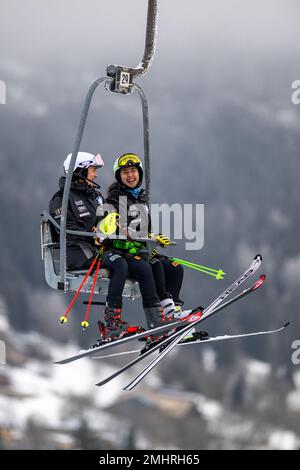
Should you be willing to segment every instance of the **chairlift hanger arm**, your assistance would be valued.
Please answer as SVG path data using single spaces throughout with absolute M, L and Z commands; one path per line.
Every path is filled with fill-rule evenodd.
M 148 0 L 147 22 L 146 29 L 144 52 L 143 57 L 136 68 L 112 64 L 107 67 L 107 75 L 113 79 L 111 83 L 111 91 L 119 92 L 126 94 L 132 92 L 133 79 L 141 76 L 147 73 L 153 59 L 155 50 L 157 28 L 158 10 L 158 0 Z
M 132 73 L 134 77 L 141 76 L 147 72 L 151 64 L 152 60 L 154 56 L 156 40 L 157 25 L 158 13 L 158 0 L 148 0 L 147 24 L 146 28 L 145 45 L 144 53 L 143 58 L 139 65 L 135 68 L 131 69 L 131 73 Z
M 146 201 L 149 211 L 149 216 L 151 216 L 151 201 L 150 196 L 151 192 L 150 169 L 150 154 L 149 137 L 150 139 L 149 130 L 149 111 L 147 99 L 142 87 L 135 83 L 134 82 L 133 89 L 138 91 L 142 106 L 143 122 L 143 129 L 144 135 L 143 133 L 144 145 L 144 154 L 145 176 L 145 183 Z

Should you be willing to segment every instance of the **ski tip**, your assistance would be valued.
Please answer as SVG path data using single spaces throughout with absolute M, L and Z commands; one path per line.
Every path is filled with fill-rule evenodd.
M 254 260 L 258 260 L 262 261 L 263 258 L 262 257 L 260 254 L 257 254 L 254 258 Z
M 104 380 L 99 382 L 95 384 L 95 386 L 100 387 L 110 381 L 106 379 Z
M 285 328 L 290 325 L 290 322 L 288 322 L 284 324 L 283 327 Z
M 252 288 L 252 292 L 253 291 L 257 289 L 263 285 L 266 278 L 266 275 L 264 274 L 263 273 L 255 283 Z

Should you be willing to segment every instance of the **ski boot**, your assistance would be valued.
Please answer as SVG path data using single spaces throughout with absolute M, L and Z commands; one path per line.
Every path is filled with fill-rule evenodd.
M 174 313 L 176 309 L 176 307 L 171 294 L 170 293 L 166 293 L 163 297 L 160 298 L 160 304 L 163 310 L 163 313 L 166 318 L 172 318 L 172 316 Z
M 191 310 L 184 312 L 183 311 L 181 315 L 176 315 L 177 310 L 177 306 L 174 302 L 172 295 L 170 293 L 166 293 L 165 297 L 161 298 L 160 302 L 166 322 L 174 323 L 182 320 L 186 320 L 188 317 L 189 313 L 191 313 Z M 168 335 L 169 335 L 181 328 L 179 327 L 169 330 Z
M 167 293 L 165 297 L 160 302 L 163 309 L 164 315 L 168 321 L 174 322 L 183 321 L 188 321 L 191 315 L 191 321 L 196 321 L 194 315 L 196 312 L 192 310 L 182 310 L 183 301 L 176 301 L 175 304 L 171 294 Z
M 190 322 L 191 324 L 200 318 L 202 314 L 203 308 L 201 307 L 197 310 L 191 310 L 186 313 L 180 318 L 176 318 L 174 315 L 173 309 L 170 308 L 170 304 L 174 304 L 173 300 L 170 296 L 169 298 L 164 300 L 170 309 L 168 315 L 165 315 L 160 304 L 158 303 L 153 304 L 153 306 L 149 307 L 144 307 L 148 328 L 151 329 L 162 326 L 170 324 L 170 329 L 165 333 L 160 333 L 141 339 L 142 340 L 146 341 L 146 350 L 150 345 L 151 347 L 158 342 L 163 340 L 170 336 L 175 332 L 183 328 L 186 324 Z M 179 321 L 183 321 L 183 325 L 172 328 L 172 323 L 178 323 Z
M 176 320 L 178 321 L 183 320 L 189 316 L 189 315 L 192 311 L 191 309 L 189 310 L 182 310 L 183 301 L 176 301 L 175 304 L 174 318 L 178 319 Z
M 132 326 L 127 323 L 121 319 L 121 308 L 114 308 L 106 305 L 104 313 L 104 319 L 105 331 L 106 339 L 114 340 L 119 339 L 125 336 L 135 334 L 145 330 L 139 326 Z
M 149 329 L 153 329 L 162 326 L 168 325 L 178 321 L 178 320 L 173 319 L 172 312 L 170 310 L 168 316 L 166 316 L 162 308 L 161 303 L 157 302 L 149 307 L 144 307 L 144 310 L 148 327 Z M 156 344 L 169 336 L 175 329 L 171 329 L 164 333 L 160 333 L 149 336 L 141 339 L 141 341 L 146 341 L 145 347 L 143 351 L 144 352 Z M 166 300 L 166 304 L 170 304 L 174 300 L 169 298 L 164 300 Z
M 144 307 L 144 310 L 148 327 L 150 329 L 156 328 L 162 326 L 175 322 L 172 317 L 172 312 L 171 314 L 170 312 L 168 316 L 166 316 L 160 303 L 159 302 L 155 302 L 152 306 L 148 307 Z M 168 301 L 171 299 L 165 299 Z
M 179 322 L 181 321 L 187 323 L 191 323 L 195 321 L 201 317 L 203 309 L 203 307 L 199 307 L 199 309 L 189 310 L 182 310 L 183 301 L 174 302 L 173 298 L 172 298 L 171 294 L 167 294 L 169 296 L 161 301 L 161 305 L 163 309 L 164 315 L 169 323 Z M 171 331 L 174 332 L 174 330 Z
M 100 338 L 97 342 L 93 347 L 99 346 L 108 342 L 117 340 L 129 335 L 133 335 L 144 331 L 143 327 L 137 326 L 132 326 L 127 323 L 121 319 L 121 308 L 113 307 L 106 305 L 104 312 L 104 322 L 99 321 L 98 325 L 100 333 Z

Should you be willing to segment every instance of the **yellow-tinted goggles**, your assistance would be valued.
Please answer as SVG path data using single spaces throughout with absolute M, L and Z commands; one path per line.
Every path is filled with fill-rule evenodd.
M 133 154 L 127 154 L 122 156 L 121 156 L 118 161 L 118 164 L 119 168 L 126 166 L 130 163 L 134 164 L 132 165 L 141 164 L 141 160 L 140 159 L 137 155 Z

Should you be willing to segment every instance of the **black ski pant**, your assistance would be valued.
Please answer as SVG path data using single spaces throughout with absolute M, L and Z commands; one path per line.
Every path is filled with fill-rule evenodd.
M 109 306 L 116 308 L 122 308 L 122 295 L 125 283 L 127 278 L 128 272 L 128 266 L 126 260 L 121 256 L 113 251 L 106 251 L 103 256 L 101 266 L 109 269 L 109 276 L 110 280 L 108 288 L 108 292 L 106 300 Z
M 170 292 L 175 302 L 181 302 L 179 295 L 182 286 L 184 270 L 182 266 L 171 261 L 168 257 L 161 255 L 157 255 L 149 262 L 138 256 L 126 253 L 121 255 L 112 250 L 105 252 L 102 259 L 101 266 L 109 269 L 110 275 L 110 281 L 106 300 L 111 306 L 118 307 L 122 307 L 122 295 L 127 276 L 129 275 L 138 281 L 140 289 L 144 307 L 150 307 L 161 299 L 166 297 L 166 293 Z M 69 270 L 80 269 L 88 269 L 92 262 L 96 254 L 96 249 L 92 246 L 77 246 L 75 245 L 67 248 L 67 264 Z
M 150 262 L 154 273 L 155 280 L 157 283 L 157 291 L 160 296 L 165 294 L 163 292 L 170 292 L 172 296 L 175 303 L 183 303 L 179 297 L 182 286 L 184 274 L 184 270 L 182 265 L 173 262 L 166 256 L 157 254 Z M 155 261 L 159 261 L 159 264 Z M 163 274 L 160 272 L 163 271 Z
M 122 307 L 122 294 L 126 279 L 128 275 L 138 281 L 144 307 L 151 307 L 160 300 L 157 293 L 156 286 L 151 265 L 138 255 L 128 254 L 121 255 L 113 251 L 109 251 L 104 253 L 102 265 L 104 267 L 108 267 L 110 272 L 110 281 L 107 298 L 107 302 L 112 306 L 117 307 Z M 164 280 L 164 275 L 162 265 L 161 266 L 161 270 L 162 280 Z
M 138 281 L 144 307 L 148 308 L 159 302 L 159 298 L 157 293 L 156 286 L 153 273 L 152 268 L 149 262 L 137 255 L 130 255 L 126 254 L 126 259 L 128 267 L 128 271 L 131 276 Z
M 103 264 L 104 267 L 108 267 L 110 271 L 110 283 L 108 293 L 107 300 L 111 305 L 116 306 L 122 305 L 122 294 L 127 275 L 138 281 L 144 307 L 151 307 L 161 299 L 166 298 L 170 292 L 175 303 L 182 303 L 179 296 L 183 281 L 184 271 L 182 266 L 171 261 L 168 257 L 160 255 L 155 257 L 149 262 L 137 255 L 128 254 L 121 256 L 113 251 L 106 254 Z

